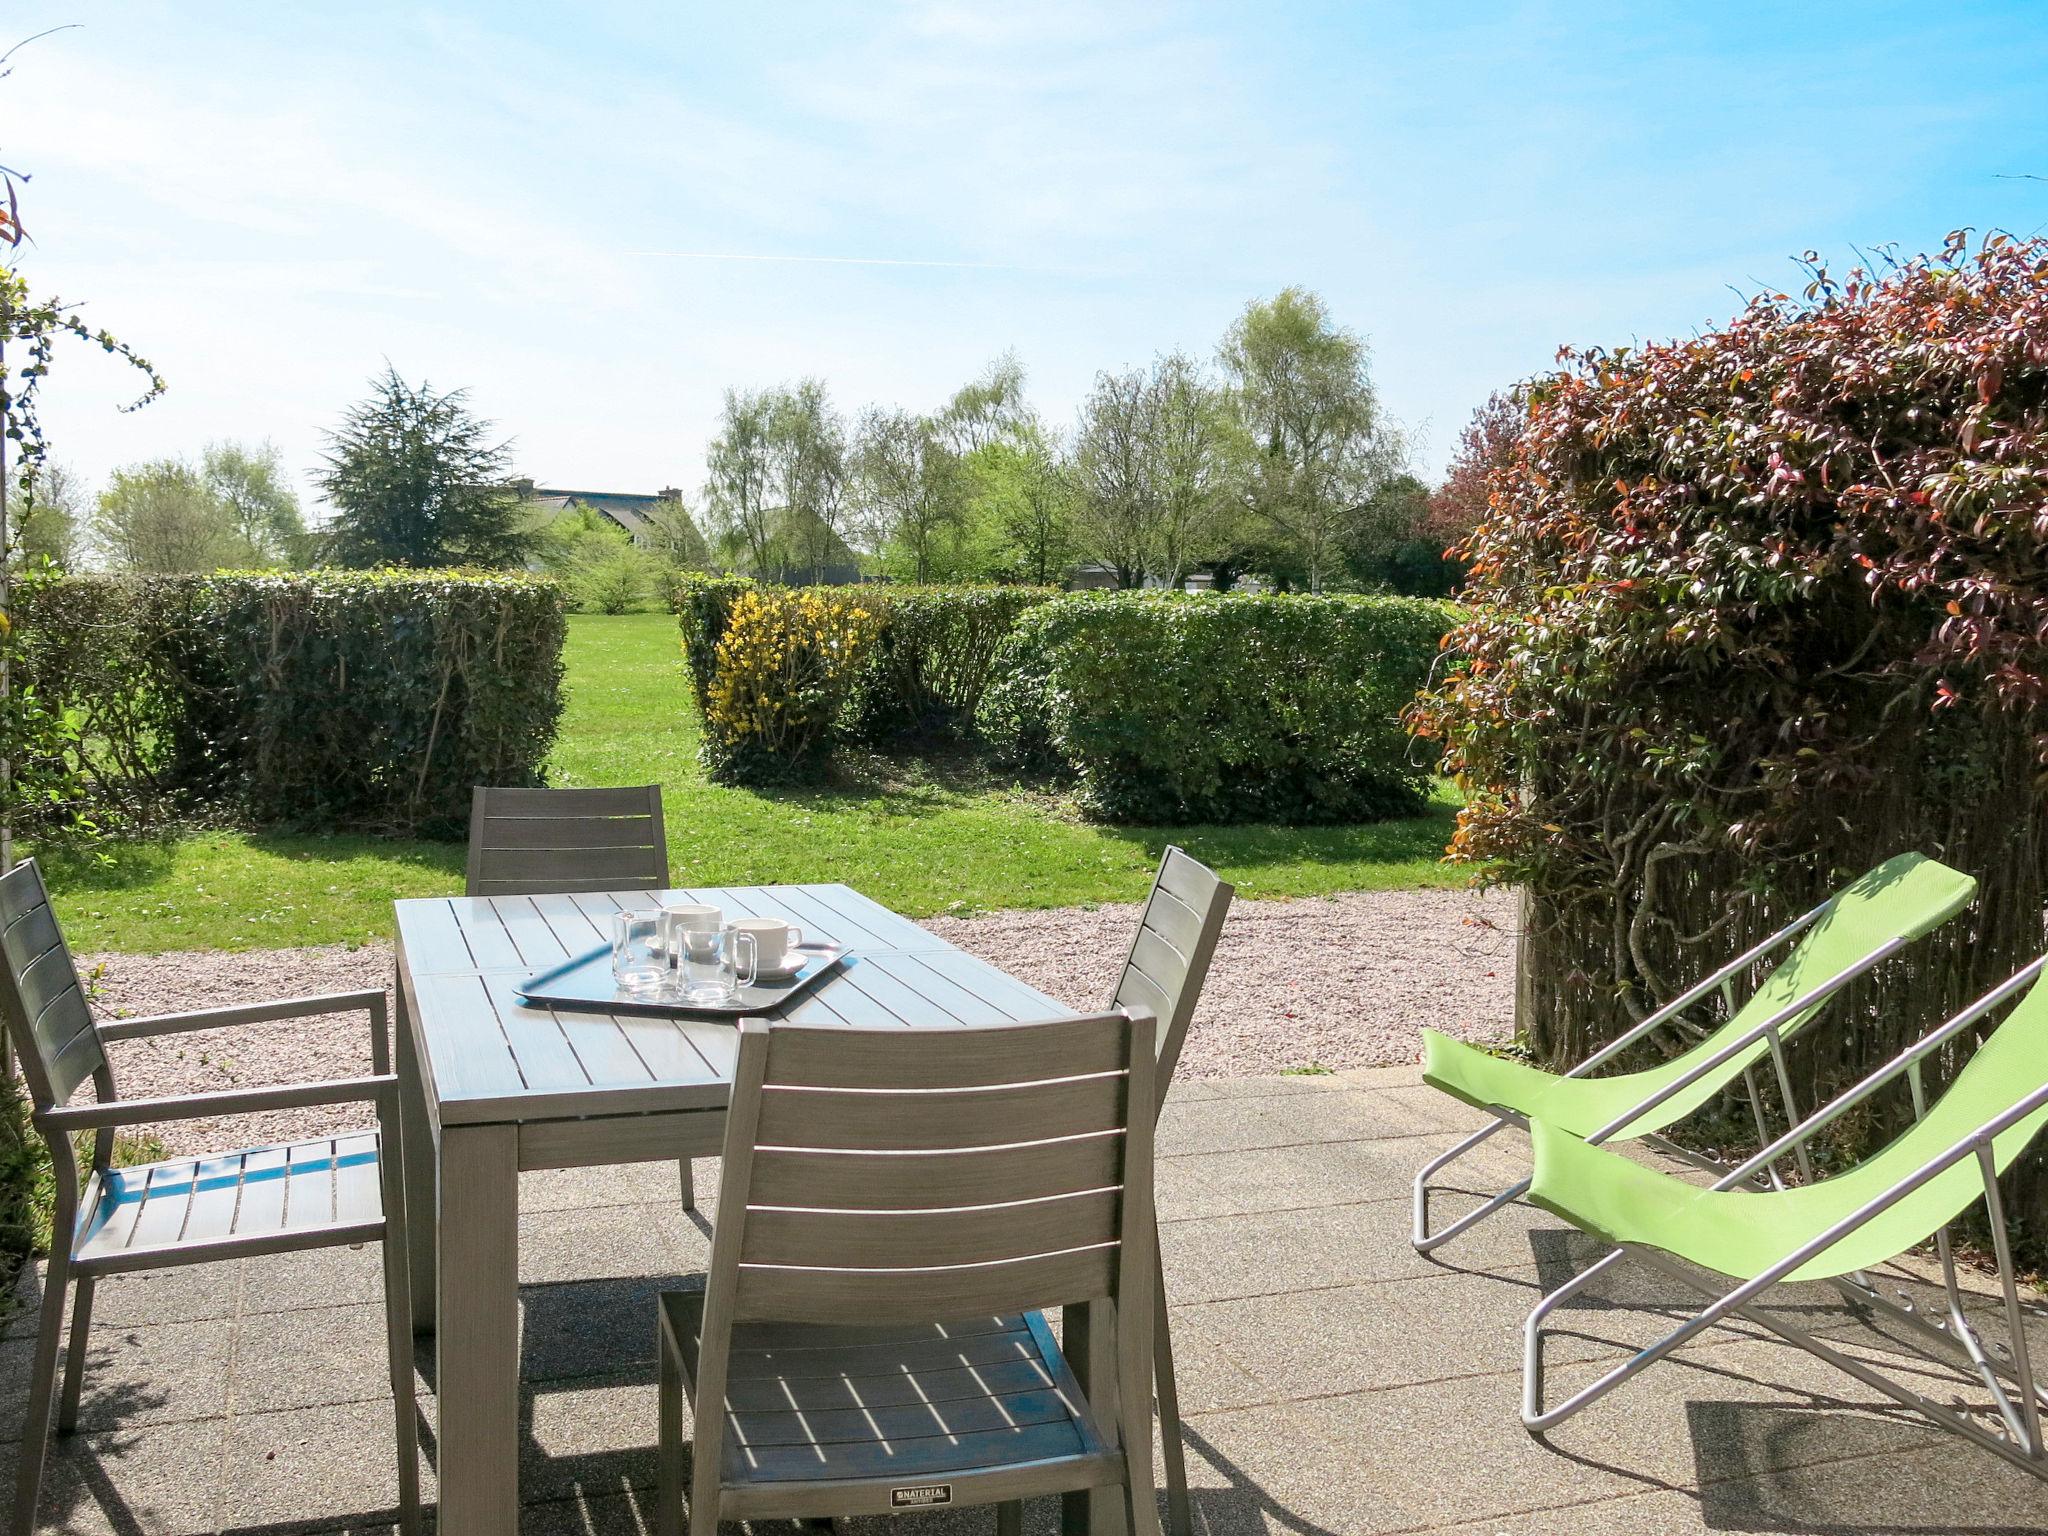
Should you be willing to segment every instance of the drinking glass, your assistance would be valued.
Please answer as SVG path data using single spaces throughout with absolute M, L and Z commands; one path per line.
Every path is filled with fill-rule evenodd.
M 659 947 L 660 912 L 655 909 L 628 909 L 619 912 L 612 917 L 612 970 L 616 985 L 624 992 L 635 994 L 658 991 L 667 980 L 667 962 Z
M 724 1005 L 736 1000 L 738 986 L 751 985 L 755 978 L 754 955 L 758 952 L 751 936 L 738 932 L 714 918 L 684 918 L 670 930 L 677 948 L 679 964 L 677 980 L 683 1001 L 701 1005 Z

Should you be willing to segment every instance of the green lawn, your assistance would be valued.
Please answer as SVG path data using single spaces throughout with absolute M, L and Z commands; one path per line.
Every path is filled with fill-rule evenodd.
M 1463 875 L 1436 862 L 1451 830 L 1453 802 L 1447 793 L 1421 818 L 1366 826 L 1109 828 L 1085 824 L 1053 797 L 995 781 L 971 760 L 930 765 L 876 757 L 853 760 L 843 784 L 826 789 L 764 793 L 711 786 L 697 764 L 698 723 L 680 671 L 675 621 L 667 614 L 571 617 L 567 654 L 568 703 L 550 777 L 562 786 L 661 782 L 677 882 L 729 884 L 842 880 L 908 915 L 1138 899 L 1165 844 L 1178 841 L 1253 898 L 1461 883 Z M 265 835 L 205 831 L 116 849 L 106 861 L 54 858 L 48 870 L 60 915 L 77 950 L 237 949 L 368 940 L 388 933 L 393 898 L 460 891 L 464 851 L 456 845 L 343 836 Z

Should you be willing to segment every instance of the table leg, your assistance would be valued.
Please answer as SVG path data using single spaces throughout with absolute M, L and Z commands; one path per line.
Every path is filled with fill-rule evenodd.
M 408 1261 L 414 1329 L 418 1335 L 433 1332 L 436 1315 L 436 1149 L 428 1114 L 419 1057 L 402 977 L 396 982 L 396 1067 L 399 1083 L 404 1192 L 407 1215 Z
M 1112 1445 L 1118 1442 L 1117 1369 L 1116 1332 L 1113 1301 L 1103 1300 L 1062 1309 L 1062 1348 L 1079 1385 L 1087 1396 L 1098 1428 Z M 1063 1536 L 1126 1536 L 1121 1490 L 1104 1488 L 1064 1495 L 1061 1528 Z
M 519 1351 L 517 1280 L 517 1130 L 512 1125 L 444 1126 L 439 1155 L 440 1315 L 437 1344 L 439 1424 L 439 1536 L 503 1536 L 518 1529 L 518 1419 Z

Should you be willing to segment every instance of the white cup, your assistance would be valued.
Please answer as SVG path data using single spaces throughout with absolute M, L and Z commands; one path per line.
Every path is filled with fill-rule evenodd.
M 736 932 L 750 936 L 753 941 L 757 969 L 764 973 L 778 973 L 786 971 L 791 963 L 787 952 L 802 942 L 802 929 L 779 919 L 764 917 L 738 918 L 732 925 Z
M 665 905 L 661 910 L 659 939 L 662 949 L 672 962 L 679 959 L 682 947 L 678 937 L 682 932 L 694 929 L 718 929 L 724 924 L 722 910 L 716 906 L 693 904 Z

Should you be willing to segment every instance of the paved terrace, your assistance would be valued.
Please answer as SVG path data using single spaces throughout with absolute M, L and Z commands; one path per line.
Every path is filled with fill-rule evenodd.
M 1515 1209 L 1429 1260 L 1407 1247 L 1408 1180 L 1416 1164 L 1476 1120 L 1397 1067 L 1329 1076 L 1180 1083 L 1162 1125 L 1161 1204 L 1198 1524 L 1209 1533 L 1356 1536 L 1360 1533 L 2027 1532 L 2048 1529 L 2048 1487 L 1913 1418 L 1811 1357 L 1747 1328 L 1720 1330 L 1537 1443 L 1518 1425 L 1518 1324 L 1535 1298 L 1599 1252 L 1540 1213 Z M 43 1507 L 48 1530 L 129 1533 L 390 1531 L 395 1499 L 375 1252 L 338 1252 L 104 1281 L 80 1434 L 54 1451 Z M 706 1260 L 705 1232 L 676 1209 L 667 1166 L 529 1176 L 523 1188 L 526 1533 L 641 1533 L 652 1519 L 653 1290 L 688 1283 Z M 1555 1341 L 1554 1388 L 1567 1391 L 1604 1361 L 1654 1338 L 1669 1283 L 1637 1271 L 1563 1316 L 1575 1333 Z M 17 1311 L 0 1329 L 0 1484 L 10 1494 L 32 1319 Z M 1809 1289 L 1783 1302 L 1870 1352 L 1887 1344 Z M 993 1530 L 993 1513 L 984 1510 L 903 1517 L 893 1536 Z M 1513 1175 L 1517 1148 L 1487 1146 L 1467 1176 Z M 1051 1503 L 1032 1507 L 1030 1530 L 1055 1529 Z

